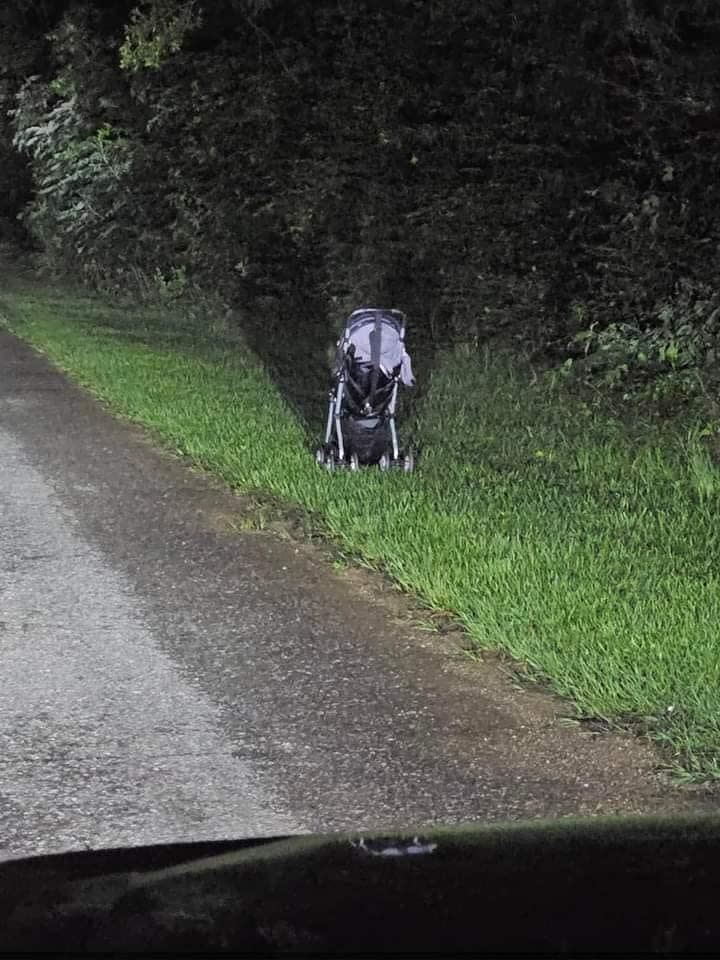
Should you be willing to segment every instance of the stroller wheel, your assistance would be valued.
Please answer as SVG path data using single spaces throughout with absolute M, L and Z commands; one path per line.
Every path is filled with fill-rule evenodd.
M 383 453 L 380 458 L 378 462 L 378 466 L 381 471 L 385 471 L 389 470 L 391 463 L 391 457 L 387 453 Z
M 402 463 L 402 467 L 404 472 L 409 473 L 413 472 L 414 468 L 414 457 L 412 452 L 407 452 L 403 458 Z
M 332 472 L 336 469 L 337 463 L 334 451 L 331 451 L 326 454 L 324 462 L 325 467 L 328 472 Z
M 349 459 L 349 468 L 351 472 L 355 472 L 359 471 L 360 464 L 359 463 L 359 458 L 357 453 L 352 453 Z
M 318 448 L 315 452 L 315 461 L 317 465 L 321 467 L 325 465 L 325 452 L 323 448 Z

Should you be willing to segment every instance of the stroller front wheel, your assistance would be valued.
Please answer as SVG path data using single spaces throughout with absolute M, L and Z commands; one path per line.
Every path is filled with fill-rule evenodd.
M 383 453 L 380 458 L 378 462 L 378 466 L 381 471 L 386 471 L 390 469 L 391 462 L 391 458 L 387 453 Z

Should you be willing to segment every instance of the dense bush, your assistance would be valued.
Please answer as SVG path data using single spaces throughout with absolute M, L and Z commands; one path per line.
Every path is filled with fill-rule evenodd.
M 410 311 L 425 338 L 474 341 L 505 328 L 562 360 L 582 353 L 584 370 L 600 370 L 627 390 L 629 383 L 714 362 L 714 326 L 689 301 L 713 302 L 719 248 L 716 173 L 720 120 L 715 79 L 720 58 L 720 18 L 710 0 L 591 0 L 528 0 L 510 5 L 501 0 L 421 0 L 284 3 L 225 0 L 202 9 L 190 0 L 155 0 L 113 5 L 79 1 L 55 6 L 51 56 L 41 79 L 24 82 L 14 116 L 16 146 L 30 157 L 35 192 L 24 221 L 44 248 L 47 264 L 110 284 L 180 275 L 232 304 L 245 325 L 267 341 L 268 326 L 302 325 L 326 338 L 331 317 L 360 301 L 384 299 Z

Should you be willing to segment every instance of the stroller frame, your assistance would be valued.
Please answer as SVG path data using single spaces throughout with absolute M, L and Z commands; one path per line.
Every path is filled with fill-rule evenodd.
M 357 453 L 351 451 L 348 456 L 348 446 L 343 431 L 343 419 L 348 416 L 344 404 L 349 374 L 349 367 L 352 361 L 354 348 L 351 344 L 349 349 L 344 352 L 342 364 L 328 395 L 328 407 L 323 448 L 316 450 L 316 462 L 327 469 L 348 468 L 353 471 L 358 470 L 360 465 Z M 365 415 L 386 422 L 389 429 L 391 445 L 379 458 L 378 465 L 381 470 L 398 469 L 410 472 L 414 469 L 414 458 L 411 452 L 400 452 L 395 419 L 400 376 L 397 370 L 392 372 L 392 388 L 389 400 L 384 403 L 382 409 L 376 410 L 366 403 Z M 404 346 L 406 327 L 406 316 L 399 310 L 382 311 L 392 316 L 399 324 L 399 337 Z M 340 344 L 346 345 L 349 339 L 346 334 L 350 328 L 346 326 Z M 386 377 L 391 376 L 383 369 Z

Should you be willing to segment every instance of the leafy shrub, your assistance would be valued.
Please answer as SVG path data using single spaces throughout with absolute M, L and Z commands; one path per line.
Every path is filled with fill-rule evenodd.
M 678 282 L 672 295 L 655 304 L 652 312 L 641 326 L 624 322 L 614 322 L 601 329 L 594 323 L 574 336 L 574 353 L 582 358 L 579 368 L 585 376 L 589 375 L 608 386 L 625 390 L 640 387 L 657 399 L 665 393 L 677 393 L 687 396 L 707 392 L 709 384 L 716 376 L 720 347 L 720 292 L 708 284 L 685 279 Z
M 562 362 L 581 358 L 583 372 L 628 390 L 632 384 L 687 393 L 708 380 L 715 350 L 712 305 L 694 313 L 696 301 L 711 304 L 720 238 L 720 191 L 715 169 L 720 118 L 713 78 L 720 63 L 720 25 L 708 0 L 622 3 L 520 0 L 515 4 L 461 0 L 289 4 L 274 0 L 219 0 L 200 9 L 192 0 L 129 0 L 118 4 L 76 0 L 51 32 L 52 59 L 45 78 L 25 84 L 15 114 L 15 141 L 31 161 L 36 192 L 25 217 L 51 263 L 115 285 L 119 274 L 170 277 L 175 269 L 237 310 L 255 329 L 258 350 L 295 323 L 317 341 L 327 341 L 340 313 L 360 302 L 387 301 L 411 313 L 414 336 L 476 344 L 503 329 Z M 683 277 L 693 285 L 692 306 L 682 288 Z
M 127 201 L 125 186 L 132 169 L 132 149 L 127 137 L 106 123 L 93 131 L 79 109 L 77 96 L 59 97 L 39 77 L 30 77 L 18 93 L 18 104 L 13 113 L 16 131 L 13 145 L 30 156 L 36 185 L 35 199 L 26 210 L 26 222 L 33 235 L 41 242 L 50 261 L 55 265 L 71 266 L 80 272 L 113 248 L 116 233 L 122 229 L 122 214 Z
M 132 10 L 129 23 L 125 29 L 125 36 L 119 50 L 121 68 L 125 70 L 158 69 L 167 58 L 181 49 L 184 39 L 202 23 L 202 17 L 193 0 L 178 2 L 174 0 L 143 0 L 140 4 Z

